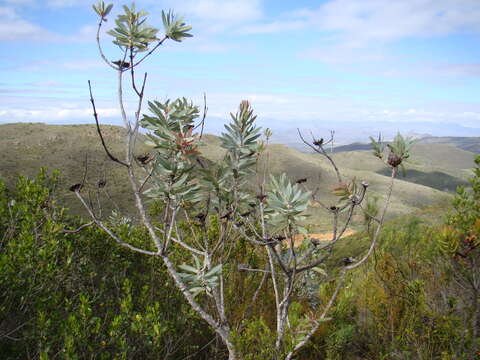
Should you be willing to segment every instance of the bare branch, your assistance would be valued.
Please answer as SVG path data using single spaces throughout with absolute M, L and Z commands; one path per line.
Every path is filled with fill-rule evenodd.
M 301 138 L 302 142 L 311 148 L 316 152 L 323 155 L 324 156 L 328 159 L 335 171 L 337 178 L 337 179 L 339 183 L 343 182 L 341 177 L 340 172 L 335 162 L 331 156 L 324 150 L 322 142 L 314 139 L 314 144 L 316 144 L 316 146 L 313 145 L 306 141 L 303 136 L 298 127 L 297 129 L 298 133 L 300 138 Z
M 397 167 L 392 168 L 390 183 L 387 196 L 382 213 L 380 220 L 379 225 L 376 230 L 371 243 L 370 247 L 368 251 L 364 256 L 364 257 L 357 262 L 346 267 L 346 269 L 350 270 L 355 268 L 359 266 L 367 260 L 373 251 L 375 247 L 379 237 L 382 226 L 384 222 L 386 213 L 389 206 L 393 189 L 394 183 L 395 178 L 397 174 Z
M 138 193 L 142 193 L 142 191 L 144 187 L 153 174 L 155 169 L 152 165 L 152 168 L 149 173 L 140 186 L 138 191 L 140 192 Z
M 196 125 L 193 130 L 195 130 L 199 127 L 201 127 L 200 135 L 200 139 L 202 138 L 204 129 L 206 115 L 208 110 L 208 108 L 206 104 L 206 95 L 204 92 L 204 98 L 203 96 L 204 102 L 203 114 L 202 119 L 199 124 Z
M 117 236 L 107 227 L 99 220 L 96 217 L 92 210 L 80 194 L 79 189 L 74 193 L 81 202 L 93 220 L 93 222 L 109 235 L 113 239 L 120 245 L 129 249 L 133 251 L 147 255 L 156 256 L 160 256 L 159 252 L 154 252 L 138 248 L 124 241 Z
M 90 101 L 92 105 L 93 111 L 93 115 L 95 119 L 97 131 L 101 141 L 103 147 L 106 153 L 111 160 L 120 164 L 124 166 L 128 167 L 130 166 L 126 163 L 120 160 L 113 155 L 111 153 L 106 145 L 105 141 L 103 136 L 99 125 L 98 114 L 97 115 L 94 99 L 92 93 L 90 80 L 88 80 L 89 91 L 90 95 Z
M 334 293 L 333 293 L 319 318 L 315 320 L 314 325 L 310 330 L 304 337 L 294 348 L 286 357 L 285 360 L 291 360 L 296 352 L 304 346 L 316 332 L 320 326 L 333 305 L 335 301 L 338 296 L 340 290 L 343 286 L 345 280 L 345 276 L 346 272 L 342 270 L 342 272 L 335 288 Z
M 94 221 L 87 223 L 83 224 L 77 228 L 75 229 L 62 229 L 61 232 L 64 233 L 77 233 L 81 231 L 81 230 L 94 224 L 95 222 Z

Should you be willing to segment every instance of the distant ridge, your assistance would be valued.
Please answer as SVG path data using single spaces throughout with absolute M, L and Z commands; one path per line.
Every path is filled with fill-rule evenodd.
M 463 150 L 478 154 L 480 153 L 480 137 L 445 137 L 428 136 L 417 139 L 417 144 L 443 144 L 453 146 Z M 354 151 L 362 151 L 371 150 L 371 145 L 367 143 L 354 142 L 350 144 L 345 145 L 335 146 L 333 151 L 337 153 L 339 152 Z
M 478 154 L 480 153 L 480 137 L 435 137 L 431 136 L 429 137 L 425 137 L 419 140 L 422 144 L 446 144 L 450 145 L 455 146 L 463 150 L 472 152 Z
M 345 145 L 336 146 L 332 149 L 334 153 L 350 151 L 362 151 L 371 150 L 372 148 L 370 144 L 366 143 L 364 143 L 356 142 L 351 144 Z

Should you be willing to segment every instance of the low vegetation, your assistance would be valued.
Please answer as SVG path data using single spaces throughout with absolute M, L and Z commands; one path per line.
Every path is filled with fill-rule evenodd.
M 106 234 L 78 218 L 72 218 L 56 201 L 58 175 L 49 176 L 43 171 L 34 179 L 19 177 L 15 189 L 8 191 L 4 183 L 0 183 L 0 226 L 1 242 L 0 265 L 0 350 L 3 359 L 80 359 L 87 358 L 110 359 L 185 359 L 224 359 L 225 351 L 213 332 L 189 307 L 156 258 L 144 256 L 110 244 Z M 363 267 L 350 274 L 330 314 L 331 320 L 322 324 L 307 347 L 298 356 L 302 359 L 475 359 L 478 346 L 478 284 L 478 273 L 480 226 L 480 168 L 476 167 L 470 188 L 459 188 L 452 204 L 452 210 L 440 225 L 432 226 L 412 216 L 398 218 L 389 222 L 382 233 L 376 253 Z M 227 293 L 227 301 L 233 304 L 234 318 L 239 318 L 246 310 L 252 315 L 239 324 L 243 336 L 235 342 L 248 359 L 271 359 L 271 339 L 273 328 L 274 299 L 266 288 L 261 291 L 262 303 L 248 303 L 261 278 L 227 269 L 235 274 L 235 279 Z M 323 302 L 334 284 L 328 280 L 320 286 L 306 279 L 294 302 L 290 322 L 300 321 L 311 301 Z M 335 264 L 347 257 L 357 257 L 368 247 L 368 235 L 358 233 L 338 247 L 330 262 Z M 130 238 L 133 244 L 140 246 L 149 241 L 145 230 L 133 224 L 119 223 L 112 219 L 109 227 Z M 236 263 L 243 264 L 258 261 L 246 242 L 235 253 Z

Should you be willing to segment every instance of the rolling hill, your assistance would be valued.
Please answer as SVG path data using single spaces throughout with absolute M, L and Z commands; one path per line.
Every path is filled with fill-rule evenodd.
M 336 178 L 329 161 L 317 154 L 307 154 L 279 144 L 273 144 L 268 147 L 267 152 L 260 158 L 259 169 L 263 169 L 268 158 L 268 167 L 273 174 L 285 172 L 292 181 L 301 178 L 307 178 L 306 187 L 312 190 L 317 190 L 317 196 L 327 203 L 335 202 L 337 198 L 331 194 L 331 189 L 336 183 Z M 345 180 L 355 178 L 360 181 L 366 181 L 370 184 L 369 194 L 381 197 L 385 193 L 390 179 L 377 171 L 384 168 L 382 162 L 365 152 L 355 152 L 353 153 L 340 153 L 341 157 L 336 158 L 338 164 Z M 446 202 L 452 197 L 448 193 L 425 185 L 412 183 L 400 177 L 396 183 L 389 215 L 391 217 L 410 213 L 424 206 L 429 206 L 439 202 Z M 311 222 L 323 229 L 331 220 L 326 212 L 322 212 L 322 208 L 318 208 L 310 214 L 312 217 Z M 218 144 L 208 143 L 202 152 L 207 157 L 213 160 L 218 160 L 222 155 L 223 151 Z M 356 219 L 358 224 L 359 215 Z
M 7 185 L 12 185 L 18 175 L 35 176 L 41 167 L 47 168 L 50 172 L 56 169 L 60 170 L 61 176 L 58 189 L 59 201 L 65 206 L 71 209 L 73 213 L 85 215 L 83 208 L 74 195 L 68 189 L 71 185 L 82 182 L 86 162 L 87 166 L 86 181 L 96 190 L 96 184 L 101 180 L 106 180 L 107 186 L 100 191 L 99 195 L 104 205 L 104 212 L 109 213 L 117 207 L 127 212 L 134 197 L 130 195 L 130 188 L 125 177 L 126 173 L 123 167 L 108 160 L 102 148 L 94 125 L 48 125 L 37 123 L 16 123 L 0 125 L 0 178 L 6 179 Z M 114 126 L 102 126 L 102 132 L 111 152 L 120 158 L 123 154 L 123 128 Z M 139 153 L 147 148 L 139 141 Z
M 5 179 L 10 186 L 18 174 L 34 176 L 41 165 L 51 170 L 59 169 L 62 175 L 59 190 L 60 196 L 59 201 L 77 214 L 84 214 L 80 205 L 67 187 L 82 180 L 87 160 L 87 180 L 93 190 L 100 179 L 105 179 L 108 185 L 98 193 L 101 201 L 104 205 L 104 215 L 116 207 L 130 214 L 132 200 L 124 169 L 120 166 L 108 160 L 101 147 L 94 125 L 0 124 L 0 177 Z M 389 215 L 391 217 L 410 213 L 422 207 L 448 201 L 452 197 L 445 190 L 452 190 L 457 185 L 464 184 L 473 163 L 473 154 L 446 144 L 418 144 L 415 148 L 406 178 L 400 177 L 396 184 Z M 327 203 L 335 202 L 336 198 L 331 193 L 331 188 L 337 183 L 329 161 L 317 154 L 307 154 L 279 144 L 271 144 L 260 159 L 258 167 L 261 172 L 267 163 L 269 172 L 274 173 L 286 172 L 290 179 L 307 178 L 306 186 L 312 190 L 318 189 L 317 196 Z M 385 174 L 385 166 L 367 151 L 353 151 L 334 154 L 345 179 L 365 180 L 370 184 L 369 193 L 380 197 L 385 193 L 389 179 Z M 107 144 L 112 152 L 120 157 L 123 153 L 123 129 L 119 127 L 102 126 Z M 204 157 L 212 161 L 218 161 L 224 154 L 217 136 L 205 135 L 203 139 L 206 144 L 199 149 Z M 331 219 L 319 208 L 312 208 L 310 222 L 315 230 L 322 231 L 329 230 L 327 226 Z M 145 153 L 149 149 L 139 140 L 137 145 L 136 154 Z M 361 216 L 357 213 L 354 226 L 361 221 Z M 261 179 L 252 179 L 253 184 Z
M 475 153 L 480 153 L 480 137 L 425 137 L 420 139 L 420 143 L 425 144 L 445 144 L 449 145 L 454 146 L 463 150 Z

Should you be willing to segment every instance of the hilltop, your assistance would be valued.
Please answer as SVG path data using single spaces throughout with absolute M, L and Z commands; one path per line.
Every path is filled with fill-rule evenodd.
M 129 208 L 134 196 L 130 195 L 129 186 L 125 178 L 126 174 L 125 169 L 109 160 L 103 150 L 94 125 L 49 125 L 38 123 L 13 123 L 0 126 L 0 178 L 6 179 L 7 185 L 12 185 L 18 175 L 35 176 L 41 166 L 51 171 L 60 169 L 61 175 L 58 189 L 59 201 L 65 206 L 71 209 L 73 213 L 85 215 L 82 206 L 68 189 L 71 185 L 82 182 L 86 167 L 86 180 L 94 189 L 100 180 L 106 180 L 107 186 L 99 192 L 106 213 L 117 207 L 125 211 Z M 120 158 L 124 155 L 123 142 L 124 129 L 117 126 L 102 125 L 102 132 L 111 152 Z M 146 149 L 142 141 L 138 141 L 138 152 Z

